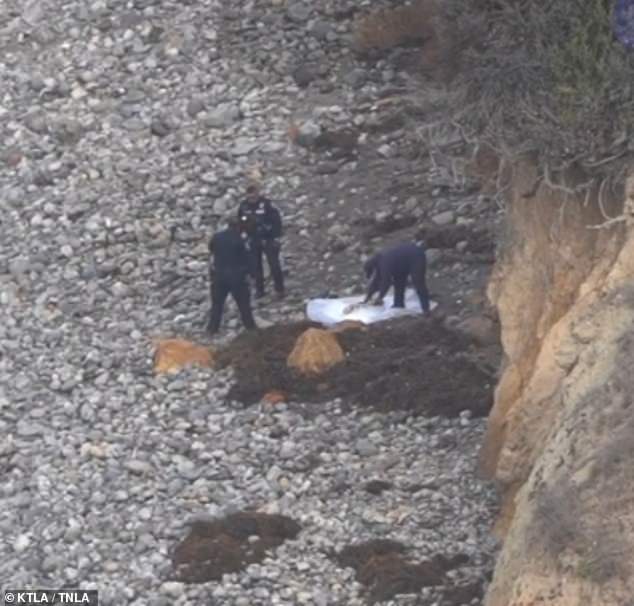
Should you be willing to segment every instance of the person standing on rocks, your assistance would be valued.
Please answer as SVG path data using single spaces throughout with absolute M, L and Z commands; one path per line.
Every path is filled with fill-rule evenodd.
M 392 285 L 394 286 L 394 308 L 405 308 L 405 291 L 409 276 L 418 295 L 423 312 L 427 314 L 430 310 L 429 296 L 426 284 L 426 256 L 424 248 L 414 243 L 404 243 L 386 248 L 372 256 L 364 265 L 365 275 L 370 281 L 364 303 L 368 303 L 377 291 L 378 294 L 375 304 L 382 305 L 383 299 Z
M 249 330 L 255 329 L 256 325 L 253 317 L 250 300 L 250 290 L 248 280 L 250 265 L 249 253 L 241 236 L 239 222 L 232 216 L 228 222 L 228 227 L 216 233 L 209 242 L 209 268 L 211 303 L 211 309 L 206 327 L 206 331 L 211 335 L 217 333 L 220 327 L 224 306 L 227 296 L 231 294 L 238 307 L 243 325 Z M 213 268 L 211 258 L 213 255 Z
M 238 216 L 243 233 L 245 233 L 251 257 L 256 286 L 256 298 L 264 297 L 264 280 L 263 253 L 266 257 L 276 292 L 281 299 L 285 294 L 283 274 L 280 263 L 280 238 L 282 234 L 282 223 L 280 213 L 270 200 L 262 195 L 257 184 L 250 184 L 246 191 L 246 199 L 239 205 Z

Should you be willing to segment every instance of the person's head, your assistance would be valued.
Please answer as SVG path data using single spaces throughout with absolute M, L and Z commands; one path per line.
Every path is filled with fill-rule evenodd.
M 246 197 L 247 201 L 252 202 L 257 201 L 260 196 L 260 189 L 258 185 L 254 183 L 250 183 L 246 189 Z

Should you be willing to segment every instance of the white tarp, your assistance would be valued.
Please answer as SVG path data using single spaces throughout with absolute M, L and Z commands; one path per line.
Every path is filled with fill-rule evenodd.
M 306 313 L 309 320 L 329 326 L 345 321 L 361 321 L 364 325 L 410 315 L 422 314 L 422 310 L 416 291 L 408 289 L 405 296 L 405 308 L 393 308 L 393 295 L 387 295 L 383 301 L 383 306 L 378 306 L 367 304 L 361 304 L 365 297 L 364 295 L 332 299 L 315 299 L 308 301 Z M 436 307 L 438 303 L 431 301 L 430 306 L 432 310 Z

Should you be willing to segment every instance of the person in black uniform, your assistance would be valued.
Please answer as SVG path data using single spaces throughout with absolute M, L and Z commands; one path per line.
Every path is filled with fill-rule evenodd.
M 229 220 L 227 229 L 217 232 L 211 239 L 209 243 L 209 251 L 210 255 L 209 268 L 211 303 L 211 308 L 206 329 L 209 334 L 215 334 L 220 327 L 224 306 L 227 296 L 231 294 L 238 307 L 243 325 L 250 330 L 256 328 L 251 308 L 248 278 L 250 266 L 248 252 L 241 235 L 238 221 L 233 217 Z M 213 268 L 210 257 L 213 256 Z
M 368 303 L 374 294 L 378 292 L 376 304 L 381 304 L 390 287 L 394 285 L 394 308 L 405 308 L 404 296 L 408 278 L 409 276 L 418 295 L 423 312 L 427 314 L 430 310 L 429 296 L 426 284 L 426 257 L 424 248 L 414 243 L 404 243 L 387 248 L 379 252 L 369 259 L 364 265 L 365 274 L 370 281 L 364 303 Z
M 275 290 L 280 297 L 284 296 L 284 281 L 279 258 L 281 246 L 279 240 L 282 234 L 282 225 L 280 213 L 270 200 L 262 196 L 257 185 L 253 184 L 246 189 L 246 199 L 239 205 L 238 216 L 242 230 L 246 235 L 252 261 L 256 287 L 256 298 L 264 296 L 264 287 L 263 254 L 266 256 L 270 271 L 273 278 Z

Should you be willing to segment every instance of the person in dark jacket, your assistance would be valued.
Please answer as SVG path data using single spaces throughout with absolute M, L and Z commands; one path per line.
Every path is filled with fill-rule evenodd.
M 365 263 L 364 268 L 366 276 L 370 281 L 364 303 L 368 303 L 374 294 L 378 292 L 376 304 L 381 304 L 390 287 L 394 285 L 394 308 L 405 308 L 404 300 L 408 277 L 410 277 L 413 285 L 418 295 L 423 312 L 427 314 L 430 310 L 429 296 L 426 284 L 426 259 L 425 250 L 420 246 L 414 243 L 404 243 L 387 248 L 377 253 Z
M 256 327 L 251 308 L 248 278 L 250 266 L 249 255 L 241 235 L 238 221 L 232 217 L 229 221 L 227 229 L 217 232 L 211 239 L 209 243 L 209 251 L 210 255 L 209 268 L 211 303 L 211 308 L 206 329 L 209 334 L 215 334 L 220 327 L 224 306 L 227 296 L 231 294 L 237 305 L 240 313 L 242 322 L 246 329 L 255 329 Z M 210 259 L 213 255 L 213 267 Z
M 282 234 L 282 225 L 280 213 L 270 200 L 262 195 L 257 185 L 253 184 L 246 189 L 246 199 L 239 205 L 238 216 L 242 230 L 246 235 L 252 263 L 256 286 L 256 298 L 264 296 L 264 280 L 263 253 L 266 257 L 276 292 L 280 297 L 284 296 L 284 280 L 279 258 L 281 246 L 279 240 Z

